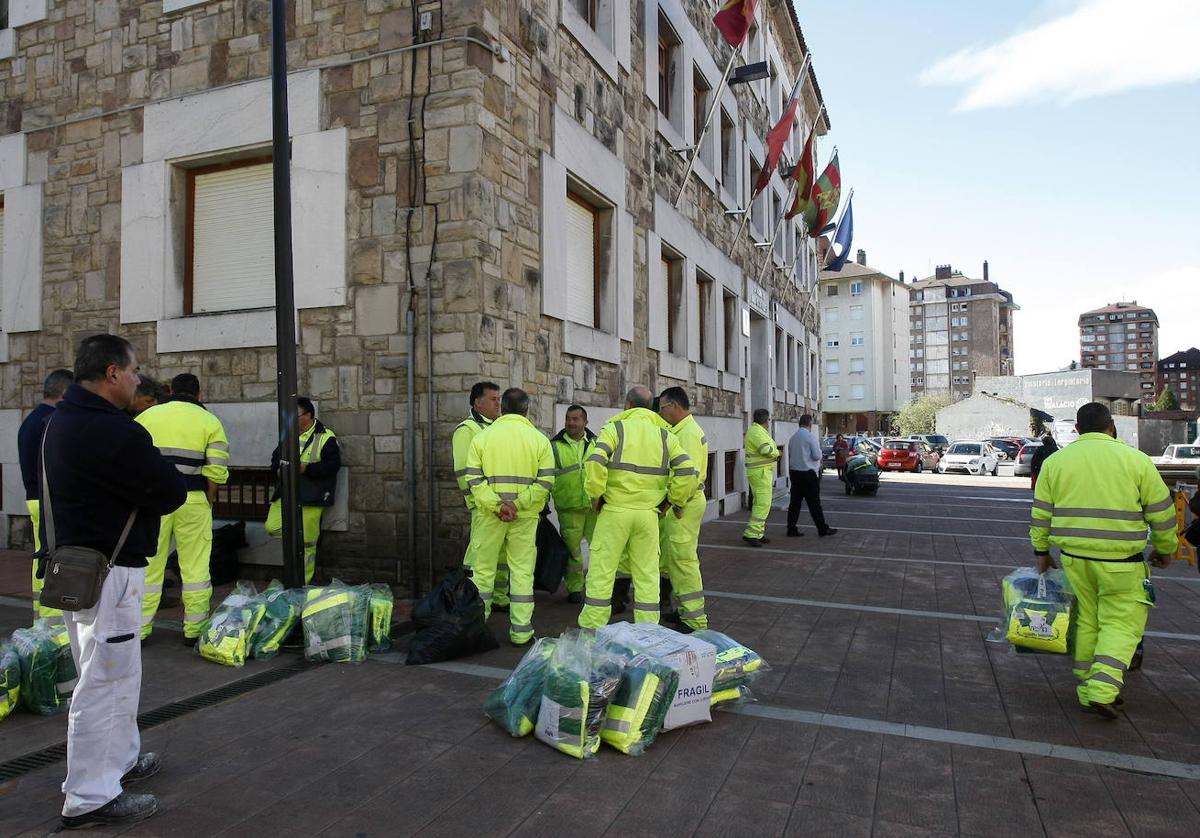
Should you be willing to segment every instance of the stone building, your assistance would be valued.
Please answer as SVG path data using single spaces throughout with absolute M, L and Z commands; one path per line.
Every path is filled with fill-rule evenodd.
M 1138 371 L 1142 401 L 1148 405 L 1152 403 L 1156 395 L 1156 363 L 1158 356 L 1158 319 L 1153 309 L 1138 305 L 1136 300 L 1130 302 L 1118 302 L 1080 314 L 1078 321 L 1080 336 L 1080 360 L 1083 368 Z
M 687 158 L 731 51 L 711 24 L 712 4 L 685 0 L 557 0 L 402 2 L 395 0 L 299 0 L 287 4 L 295 275 L 300 385 L 341 440 L 345 465 L 339 504 L 326 517 L 320 564 L 347 579 L 375 578 L 419 589 L 462 553 L 468 521 L 451 474 L 450 434 L 467 409 L 467 390 L 481 377 L 530 390 L 533 422 L 551 433 L 572 401 L 588 406 L 594 427 L 617 410 L 627 386 L 687 386 L 710 441 L 710 515 L 738 508 L 742 502 L 741 436 L 752 408 L 772 407 L 780 440 L 819 399 L 813 244 L 790 222 L 769 254 L 762 246 L 787 194 L 779 174 L 750 209 L 750 223 L 738 237 L 740 215 L 764 157 L 762 139 L 783 108 L 807 49 L 791 2 L 763 2 L 738 62 L 768 62 L 770 78 L 725 89 L 678 209 L 674 208 Z M 234 475 L 218 502 L 220 517 L 262 520 L 271 479 L 264 469 L 276 438 L 270 163 L 269 14 L 268 0 L 165 0 L 154 2 L 10 0 L 9 28 L 0 32 L 0 186 L 4 205 L 0 311 L 0 433 L 7 532 L 16 544 L 26 538 L 13 440 L 21 416 L 38 401 L 43 375 L 70 361 L 79 338 L 98 331 L 120 332 L 136 343 L 144 371 L 162 380 L 187 370 L 200 375 L 204 400 L 230 429 Z M 810 68 L 797 124 L 810 124 L 823 100 Z M 268 543 L 253 552 L 255 563 L 279 562 Z

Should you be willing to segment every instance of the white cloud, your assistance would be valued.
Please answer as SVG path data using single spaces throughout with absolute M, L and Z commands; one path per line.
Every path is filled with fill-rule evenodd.
M 1050 99 L 1065 103 L 1137 88 L 1200 81 L 1200 1 L 1192 0 L 1084 0 L 1072 12 L 1012 36 L 991 46 L 971 46 L 926 68 L 919 77 L 922 84 L 964 85 L 967 91 L 958 104 L 958 110 L 1010 106 L 1027 101 Z

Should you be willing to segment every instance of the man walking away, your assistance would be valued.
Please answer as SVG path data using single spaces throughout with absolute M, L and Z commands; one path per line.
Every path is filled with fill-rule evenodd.
M 153 775 L 161 765 L 157 754 L 139 754 L 140 739 L 136 721 L 141 683 L 141 604 L 146 557 L 155 554 L 160 519 L 184 503 L 187 492 L 182 474 L 157 451 L 149 434 L 128 415 L 139 380 L 134 349 L 125 339 L 110 335 L 95 335 L 82 341 L 74 363 L 77 384 L 70 385 L 46 429 L 44 451 L 48 497 L 43 497 L 43 543 L 49 518 L 54 517 L 55 546 L 82 546 L 112 555 L 126 526 L 129 532 L 102 587 L 100 599 L 92 608 L 66 614 L 66 623 L 78 676 L 68 717 L 67 768 L 62 823 L 65 828 L 106 827 L 131 823 L 152 816 L 158 807 L 154 795 L 125 793 L 122 785 Z
M 753 422 L 745 435 L 744 445 L 747 480 L 751 494 L 752 506 L 748 523 L 743 533 L 743 540 L 757 548 L 770 542 L 765 536 L 765 528 L 773 497 L 775 465 L 780 456 L 780 452 L 769 432 L 770 415 L 768 410 L 761 408 L 754 411 Z
M 471 534 L 474 580 L 485 606 L 485 616 L 490 615 L 496 569 L 503 556 L 509 569 L 510 641 L 517 647 L 528 645 L 534 638 L 532 619 L 534 608 L 533 575 L 536 556 L 536 537 L 539 515 L 554 484 L 554 459 L 549 439 L 527 419 L 529 396 L 520 388 L 509 388 L 501 397 L 501 415 L 485 430 L 473 438 L 467 456 L 466 475 L 478 515 Z
M 823 537 L 835 534 L 838 529 L 828 526 L 824 516 L 820 498 L 820 478 L 822 451 L 818 437 L 811 431 L 813 416 L 806 414 L 799 419 L 799 427 L 788 442 L 790 489 L 790 500 L 787 515 L 787 536 L 798 537 L 804 535 L 797 527 L 798 516 L 805 501 L 807 501 L 811 517 L 819 535 Z
M 145 409 L 135 420 L 148 431 L 161 454 L 182 474 L 189 493 L 183 506 L 162 518 L 159 531 L 158 547 L 146 570 L 141 635 L 143 640 L 150 636 L 161 598 L 166 567 L 173 535 L 177 547 L 184 609 L 184 644 L 191 646 L 195 644 L 208 617 L 212 592 L 210 573 L 213 519 L 212 506 L 217 488 L 228 481 L 229 443 L 221 421 L 200 404 L 200 382 L 194 374 L 184 373 L 175 376 L 171 383 L 172 395 L 167 402 Z
M 453 463 L 454 473 L 459 489 L 464 496 L 467 507 L 471 514 L 471 527 L 473 532 L 476 522 L 475 507 L 476 503 L 466 479 L 466 461 L 472 440 L 501 415 L 500 390 L 498 385 L 490 381 L 480 381 L 473 385 L 469 393 L 470 413 L 456 428 L 452 437 Z M 508 569 L 502 556 L 497 570 L 494 585 L 493 607 L 504 611 L 508 606 Z M 469 546 L 463 561 L 467 568 L 473 567 L 473 558 Z
M 585 464 L 586 489 L 598 513 L 583 606 L 577 622 L 584 628 L 601 628 L 610 619 L 614 580 L 618 564 L 628 548 L 635 592 L 634 601 L 635 622 L 659 623 L 659 511 L 682 518 L 685 506 L 697 490 L 698 472 L 666 422 L 650 409 L 654 398 L 646 387 L 636 386 L 627 393 L 624 411 L 611 419 L 599 433 L 594 450 Z
M 38 576 L 36 554 L 41 552 L 40 525 L 40 484 L 38 465 L 40 446 L 46 424 L 63 398 L 65 391 L 73 383 L 74 375 L 70 369 L 56 369 L 49 374 L 43 383 L 43 401 L 31 411 L 18 429 L 18 456 L 26 498 L 26 506 L 30 516 L 35 556 L 32 569 L 32 598 L 35 617 L 41 617 L 59 625 L 63 624 L 63 611 L 40 607 L 39 597 L 43 582 Z
M 687 393 L 681 387 L 672 387 L 663 391 L 658 400 L 660 416 L 671 426 L 671 430 L 697 470 L 697 488 L 684 506 L 680 517 L 669 513 L 660 519 L 660 568 L 665 568 L 673 597 L 678 604 L 677 619 L 689 630 L 708 628 L 698 550 L 699 533 L 707 503 L 704 490 L 708 466 L 708 443 L 704 432 L 691 413 Z
M 587 411 L 582 407 L 573 403 L 566 411 L 564 427 L 551 440 L 555 469 L 554 487 L 552 494 L 554 508 L 557 512 L 562 537 L 570 554 L 565 580 L 568 603 L 581 604 L 584 579 L 582 552 L 582 540 L 586 539 L 590 544 L 593 536 L 596 514 L 585 491 L 583 465 L 594 444 L 596 436 L 587 426 Z
M 1050 546 L 1059 547 L 1063 568 L 1075 594 L 1073 669 L 1077 682 L 1077 697 L 1083 709 L 1115 720 L 1125 674 L 1144 632 L 1154 593 L 1144 555 L 1148 527 L 1154 551 L 1151 561 L 1160 568 L 1168 565 L 1178 545 L 1174 504 L 1169 490 L 1148 456 L 1116 439 L 1116 428 L 1107 406 L 1094 402 L 1078 408 L 1076 423 L 1079 438 L 1046 460 L 1037 483 L 1029 534 L 1041 574 L 1051 568 Z

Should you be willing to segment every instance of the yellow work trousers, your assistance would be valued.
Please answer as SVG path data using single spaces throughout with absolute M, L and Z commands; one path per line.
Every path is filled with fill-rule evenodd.
M 302 523 L 304 535 L 304 560 L 305 584 L 310 584 L 314 574 L 318 542 L 321 530 L 321 523 L 325 506 L 302 506 Z M 280 499 L 276 499 L 270 506 L 265 525 L 267 535 L 274 537 L 282 537 L 282 516 Z
M 493 584 L 493 605 L 504 607 L 509 606 L 509 570 L 505 556 L 501 555 L 495 573 Z M 473 536 L 481 515 L 495 519 L 495 516 L 481 511 L 471 507 L 471 527 L 472 539 L 469 543 L 463 562 L 465 567 L 474 568 L 474 560 L 472 552 Z M 487 521 L 483 525 L 487 527 Z
M 682 622 L 693 629 L 707 629 L 708 623 L 705 608 L 703 585 L 698 554 L 699 533 L 706 506 L 706 499 L 702 493 L 698 493 L 684 506 L 682 518 L 677 518 L 672 510 L 662 518 L 660 548 L 662 557 Z
M 41 617 L 47 619 L 53 623 L 65 625 L 63 614 L 61 610 L 50 608 L 45 608 L 40 605 L 40 595 L 43 585 L 43 580 L 37 577 L 37 559 L 34 557 L 32 569 L 32 601 L 35 618 Z M 40 500 L 27 500 L 26 505 L 30 515 L 33 537 L 35 556 L 41 549 L 41 543 L 39 531 L 40 523 Z
M 1108 562 L 1090 561 L 1062 555 L 1063 568 L 1075 594 L 1075 627 L 1072 669 L 1077 681 L 1077 696 L 1081 705 L 1113 703 L 1122 689 L 1124 676 L 1145 630 L 1150 602 L 1142 582 L 1149 578 L 1149 570 L 1145 562 Z
M 760 539 L 765 536 L 765 528 L 773 497 L 774 469 L 771 465 L 747 470 L 747 477 L 752 496 L 752 506 L 748 523 L 743 533 L 744 538 Z
M 151 635 L 153 621 L 160 604 L 166 567 L 173 535 L 178 554 L 184 612 L 183 634 L 188 638 L 198 637 L 209 614 L 212 589 L 210 574 L 210 560 L 212 540 L 212 509 L 204 491 L 194 490 L 188 492 L 185 503 L 173 512 L 161 518 L 157 551 L 146 568 L 142 613 L 141 638 Z
M 508 567 L 509 635 L 513 643 L 523 644 L 534 636 L 532 620 L 534 608 L 533 576 L 536 553 L 536 534 L 539 519 L 536 515 L 518 518 L 511 522 L 502 522 L 493 514 L 480 510 L 474 517 L 469 550 L 472 560 L 473 580 L 485 604 L 485 617 L 490 615 L 494 600 L 497 571 L 502 559 Z
M 582 592 L 584 584 L 584 572 L 582 550 L 582 542 L 585 538 L 590 545 L 593 537 L 597 514 L 590 506 L 576 509 L 557 509 L 560 528 L 560 533 L 569 551 L 570 556 L 565 577 L 566 590 L 570 593 Z
M 611 602 L 615 576 L 622 556 L 628 552 L 630 569 L 635 589 L 633 609 L 636 622 L 659 623 L 659 516 L 656 509 L 620 509 L 604 505 L 597 518 L 591 549 L 584 602 L 577 624 L 585 628 L 598 628 L 607 624 L 611 615 Z

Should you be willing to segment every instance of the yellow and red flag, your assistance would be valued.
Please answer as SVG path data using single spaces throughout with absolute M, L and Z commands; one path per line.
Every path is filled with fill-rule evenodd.
M 793 202 L 784 217 L 788 219 L 805 212 L 811 201 L 811 194 L 815 179 L 815 164 L 813 144 L 816 130 L 815 122 L 797 163 L 793 168 L 791 176 L 796 182 Z
M 713 23 L 732 47 L 736 49 L 741 46 L 753 23 L 757 0 L 728 0 L 721 5 L 713 19 Z
M 818 237 L 836 213 L 840 200 L 841 188 L 840 165 L 836 149 L 830 161 L 813 187 L 809 206 L 805 211 L 805 219 L 810 235 Z

